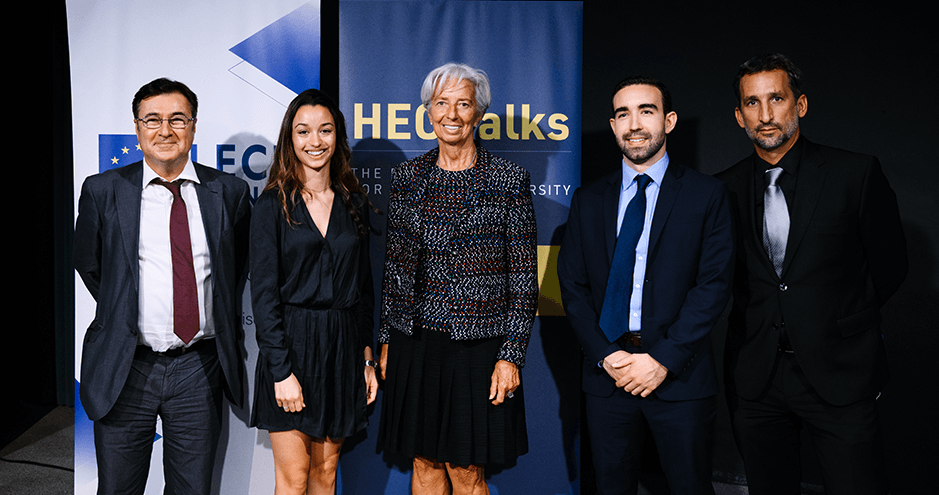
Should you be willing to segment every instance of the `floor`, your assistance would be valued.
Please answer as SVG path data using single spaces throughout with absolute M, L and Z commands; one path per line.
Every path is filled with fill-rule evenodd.
M 0 495 L 67 495 L 73 493 L 73 478 L 74 444 L 73 440 L 74 408 L 58 407 L 43 417 L 24 433 L 0 450 Z M 746 487 L 720 483 L 714 483 L 715 495 L 747 495 Z M 653 495 L 667 492 L 667 488 L 652 480 L 651 485 L 640 487 L 640 495 Z
M 73 435 L 74 409 L 62 406 L 54 409 L 43 417 L 25 432 L 0 450 L 0 494 L 33 495 L 65 495 L 73 493 L 73 473 L 74 451 Z

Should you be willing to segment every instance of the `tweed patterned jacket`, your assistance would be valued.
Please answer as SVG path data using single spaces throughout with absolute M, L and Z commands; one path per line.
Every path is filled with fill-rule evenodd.
M 451 330 L 453 339 L 464 340 L 504 336 L 504 342 L 497 357 L 523 367 L 538 300 L 536 226 L 528 172 L 512 162 L 496 157 L 477 145 L 476 173 L 463 210 L 450 240 L 451 298 Z M 391 329 L 412 335 L 416 302 L 414 290 L 421 245 L 423 202 L 428 172 L 436 165 L 439 149 L 434 149 L 393 168 L 389 207 L 387 243 L 384 269 L 379 343 L 389 343 Z

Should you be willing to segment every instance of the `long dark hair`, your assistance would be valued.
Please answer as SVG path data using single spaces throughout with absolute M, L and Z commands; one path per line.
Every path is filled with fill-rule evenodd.
M 277 190 L 287 222 L 293 225 L 299 224 L 299 220 L 291 218 L 290 213 L 296 205 L 299 197 L 302 202 L 305 173 L 296 155 L 292 135 L 293 120 L 301 107 L 308 105 L 325 107 L 331 114 L 335 123 L 336 137 L 336 148 L 329 164 L 329 172 L 332 189 L 339 195 L 358 227 L 358 236 L 367 235 L 368 230 L 358 208 L 362 205 L 354 205 L 353 196 L 357 196 L 362 201 L 368 203 L 367 195 L 350 168 L 351 150 L 348 143 L 345 119 L 335 102 L 328 95 L 317 89 L 308 89 L 301 93 L 291 101 L 284 116 L 279 133 L 278 139 L 265 190 Z

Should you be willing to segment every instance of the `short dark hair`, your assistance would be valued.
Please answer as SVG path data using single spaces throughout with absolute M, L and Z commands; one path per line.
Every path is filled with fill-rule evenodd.
M 635 85 L 649 85 L 657 88 L 660 92 L 662 99 L 663 111 L 666 115 L 672 111 L 672 100 L 670 92 L 663 82 L 656 79 L 640 76 L 631 76 L 620 81 L 614 88 L 611 97 L 612 100 L 618 92 L 625 87 Z M 617 109 L 613 108 L 614 113 Z
M 165 78 L 158 78 L 146 84 L 139 89 L 135 95 L 132 104 L 132 111 L 135 119 L 138 118 L 138 113 L 141 102 L 148 98 L 164 94 L 177 93 L 181 94 L 188 100 L 192 113 L 191 118 L 196 118 L 197 114 L 198 102 L 197 98 L 194 92 L 183 83 Z
M 780 53 L 770 53 L 754 57 L 743 63 L 739 68 L 733 82 L 733 91 L 739 105 L 741 100 L 740 87 L 740 83 L 743 77 L 748 75 L 776 70 L 782 70 L 787 74 L 790 88 L 795 98 L 802 96 L 804 80 L 801 70 L 786 56 Z

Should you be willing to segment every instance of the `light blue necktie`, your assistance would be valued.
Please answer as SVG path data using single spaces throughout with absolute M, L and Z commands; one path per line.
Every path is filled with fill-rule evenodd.
M 613 257 L 604 300 L 600 316 L 599 325 L 611 343 L 628 331 L 629 314 L 637 245 L 643 230 L 646 207 L 645 189 L 652 179 L 647 175 L 642 174 L 633 179 L 637 182 L 637 192 L 628 204 L 623 218 Z
M 764 193 L 763 243 L 777 276 L 781 276 L 782 268 L 785 257 L 790 221 L 787 204 L 783 191 L 777 184 L 778 179 L 784 170 L 779 167 L 769 169 L 765 172 L 768 176 L 769 182 Z

